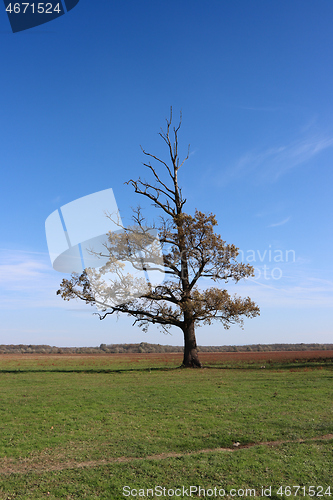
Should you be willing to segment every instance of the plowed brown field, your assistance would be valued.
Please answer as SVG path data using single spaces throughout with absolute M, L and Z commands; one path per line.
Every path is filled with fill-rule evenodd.
M 244 352 L 212 353 L 200 353 L 201 361 L 207 363 L 215 363 L 232 361 L 235 362 L 249 361 L 258 362 L 263 361 L 284 362 L 302 360 L 315 360 L 333 358 L 333 350 L 319 350 L 317 351 L 280 351 L 258 352 Z
M 254 362 L 289 362 L 301 360 L 308 360 L 333 359 L 333 350 L 316 350 L 312 351 L 280 351 L 258 352 L 200 352 L 199 356 L 201 361 L 204 365 L 229 363 Z M 180 353 L 137 353 L 127 354 L 123 353 L 121 354 L 110 354 L 107 356 L 120 360 L 127 360 L 132 363 L 137 363 L 144 360 L 150 361 L 154 364 L 170 364 L 177 363 L 181 364 L 183 355 Z
M 284 362 L 302 360 L 316 360 L 333 358 L 333 350 L 315 350 L 311 351 L 279 351 L 257 352 L 199 352 L 201 362 L 205 364 L 217 363 L 240 362 L 262 362 L 260 361 Z M 162 363 L 182 363 L 183 353 L 121 353 L 119 354 L 109 354 L 105 355 L 119 360 L 128 360 L 135 363 L 144 360 L 148 360 L 157 364 Z
M 34 368 L 41 369 L 49 368 L 54 369 L 74 367 L 80 369 L 112 369 L 118 367 L 127 367 L 131 366 L 135 368 L 151 366 L 180 366 L 182 361 L 182 353 L 121 353 L 117 354 L 0 354 L 0 371 L 4 369 L 17 369 L 21 370 Z M 257 352 L 200 352 L 200 359 L 203 366 L 240 364 L 244 362 L 246 364 L 259 363 L 263 365 L 273 363 L 290 363 L 300 361 L 316 361 L 333 359 L 333 350 L 314 350 L 312 351 L 279 351 Z

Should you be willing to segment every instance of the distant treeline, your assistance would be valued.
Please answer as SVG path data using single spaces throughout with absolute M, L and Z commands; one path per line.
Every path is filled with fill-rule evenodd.
M 155 344 L 151 344 L 143 342 L 139 344 L 102 344 L 98 347 L 60 347 L 45 345 L 0 345 L 0 354 L 23 353 L 50 354 L 87 354 L 110 353 L 170 353 L 183 352 L 183 347 L 179 346 L 174 346 Z M 258 344 L 238 346 L 199 346 L 198 349 L 201 352 L 250 352 L 285 351 L 300 351 L 323 350 L 333 350 L 333 344 L 302 344 Z

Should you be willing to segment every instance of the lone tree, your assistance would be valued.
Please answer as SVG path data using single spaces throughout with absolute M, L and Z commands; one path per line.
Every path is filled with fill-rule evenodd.
M 148 168 L 154 179 L 154 184 L 141 179 L 128 181 L 134 188 L 135 192 L 148 198 L 160 213 L 160 224 L 146 228 L 140 207 L 134 212 L 133 219 L 136 225 L 129 227 L 123 227 L 120 233 L 109 233 L 108 242 L 105 246 L 109 259 L 108 264 L 98 271 L 84 270 L 81 275 L 73 273 L 70 280 L 64 279 L 57 293 L 65 300 L 79 298 L 94 306 L 100 304 L 101 312 L 97 313 L 101 320 L 112 314 L 125 313 L 135 319 L 133 325 L 137 324 L 146 331 L 150 323 L 157 324 L 167 331 L 172 325 L 180 328 L 184 335 L 184 348 L 183 367 L 201 367 L 197 350 L 195 327 L 201 324 L 210 324 L 215 320 L 220 320 L 225 329 L 236 323 L 243 325 L 243 317 L 254 317 L 260 314 L 259 307 L 248 297 L 229 296 L 227 290 L 217 287 L 199 288 L 199 280 L 204 278 L 219 282 L 237 281 L 254 275 L 253 266 L 237 262 L 238 248 L 222 240 L 221 236 L 214 233 L 214 228 L 217 224 L 215 215 L 203 213 L 195 209 L 194 217 L 182 211 L 186 202 L 178 182 L 178 172 L 190 154 L 180 163 L 178 152 L 178 134 L 181 124 L 181 115 L 178 126 L 171 129 L 172 113 L 171 107 L 170 119 L 166 121 L 166 130 L 161 129 L 160 135 L 167 147 L 170 159 L 168 163 L 156 156 L 142 149 L 148 161 L 142 164 Z M 134 268 L 149 271 L 161 272 L 161 266 L 156 266 L 156 251 L 151 234 L 151 228 L 157 232 L 163 255 L 162 265 L 165 278 L 161 285 L 154 286 L 148 281 L 145 285 L 129 278 L 114 282 L 108 287 L 96 284 L 103 274 L 113 269 L 119 277 L 119 261 L 128 259 L 128 248 L 131 247 L 132 257 L 131 261 Z M 136 293 L 129 293 L 129 289 L 136 288 Z M 135 260 L 132 255 L 141 255 Z

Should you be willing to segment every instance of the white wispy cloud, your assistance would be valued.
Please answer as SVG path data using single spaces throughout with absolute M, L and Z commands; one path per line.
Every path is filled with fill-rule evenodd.
M 241 296 L 249 296 L 262 308 L 306 308 L 310 309 L 333 308 L 333 279 L 323 278 L 320 271 L 313 269 L 306 265 L 297 265 L 297 263 L 288 263 L 280 266 L 282 274 L 280 279 L 273 279 L 280 276 L 278 272 L 272 273 L 272 267 L 268 267 L 266 274 L 261 266 L 258 266 L 255 278 L 249 278 L 245 281 L 241 283 L 229 285 L 229 292 L 235 293 Z
M 57 300 L 56 293 L 63 276 L 53 270 L 47 253 L 24 251 L 5 249 L 0 249 L 0 308 L 18 309 L 18 307 L 61 307 L 61 301 Z
M 250 173 L 256 172 L 263 180 L 273 182 L 280 178 L 284 174 L 296 167 L 309 161 L 321 152 L 329 148 L 333 147 L 333 137 L 321 137 L 316 136 L 299 139 L 289 144 L 281 145 L 261 150 L 255 150 L 249 151 L 241 156 L 231 169 L 229 173 L 229 177 L 240 177 Z
M 7 249 L 0 249 L 0 286 L 2 290 L 25 290 L 30 287 L 33 283 L 47 280 L 47 276 L 52 269 L 46 259 L 48 254 L 39 254 L 35 252 L 25 252 Z
M 279 222 L 275 223 L 273 223 L 267 226 L 268 227 L 274 227 L 281 226 L 287 223 L 291 218 L 290 216 L 285 219 Z

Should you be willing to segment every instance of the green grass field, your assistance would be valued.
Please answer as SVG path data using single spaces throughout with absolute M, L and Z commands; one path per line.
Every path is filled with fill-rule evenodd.
M 80 357 L 42 356 L 27 357 L 23 355 L 14 357 L 2 356 L 0 360 L 0 499 L 102 499 L 113 500 L 129 498 L 199 498 L 199 494 L 189 486 L 206 488 L 206 498 L 221 498 L 223 488 L 227 499 L 254 496 L 250 489 L 255 489 L 257 497 L 261 496 L 261 488 L 272 487 L 272 493 L 265 498 L 294 498 L 297 489 L 277 490 L 281 486 L 300 486 L 297 498 L 333 498 L 333 366 L 332 361 L 312 363 L 307 367 L 304 360 L 301 366 L 271 364 L 269 369 L 213 368 L 198 370 L 177 369 L 172 363 L 164 366 L 155 362 L 149 371 L 149 358 L 139 365 L 133 361 L 111 363 L 109 356 Z M 156 486 L 167 489 L 151 491 L 145 491 Z

